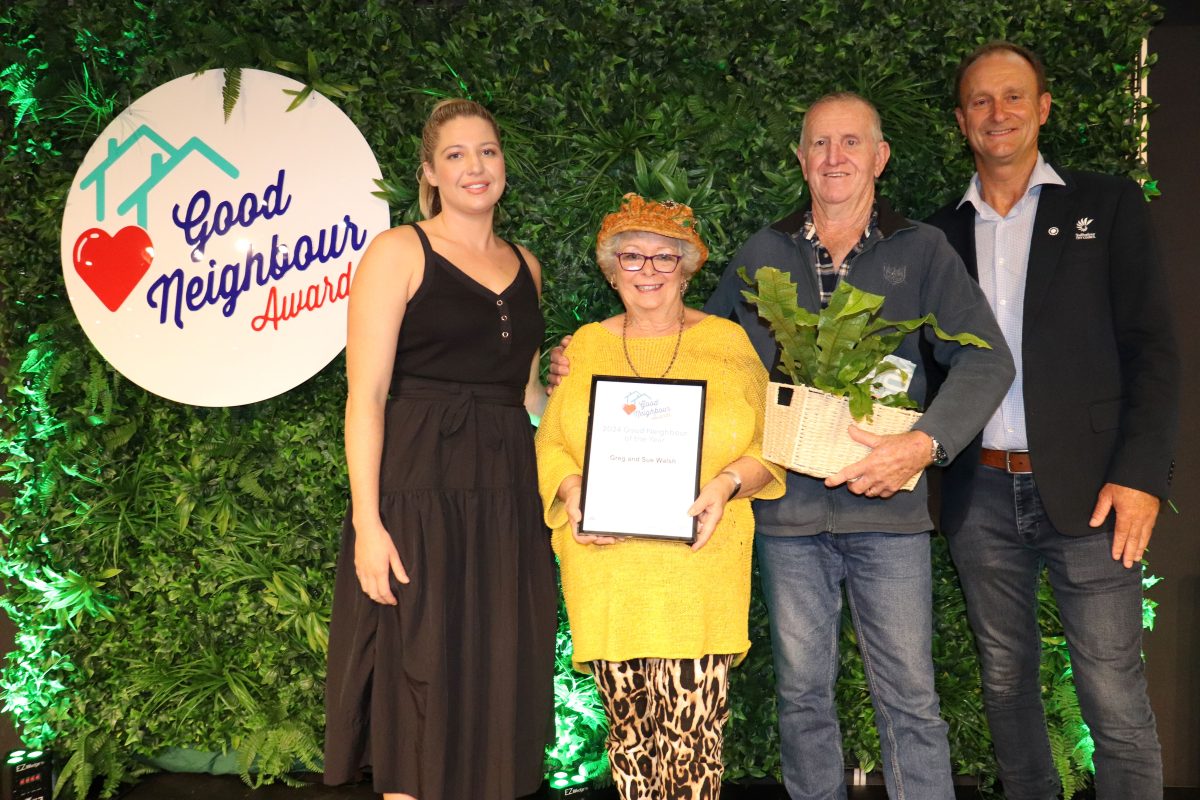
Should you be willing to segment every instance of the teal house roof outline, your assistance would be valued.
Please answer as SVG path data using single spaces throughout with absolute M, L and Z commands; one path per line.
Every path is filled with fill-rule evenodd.
M 168 155 L 154 153 L 151 157 L 150 176 L 117 206 L 117 214 L 123 214 L 136 207 L 138 225 L 144 229 L 147 225 L 149 192 L 193 152 L 200 154 L 230 177 L 236 179 L 239 174 L 239 170 L 198 137 L 192 137 L 179 148 L 173 146 L 147 125 L 142 124 L 120 145 L 115 137 L 108 140 L 108 156 L 80 182 L 80 189 L 85 189 L 94 183 L 96 188 L 96 218 L 98 222 L 104 221 L 106 204 L 106 172 L 138 142 L 144 138 L 149 139 Z

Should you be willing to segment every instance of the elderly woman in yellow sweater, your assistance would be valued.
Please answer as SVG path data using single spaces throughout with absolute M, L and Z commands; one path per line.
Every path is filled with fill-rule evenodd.
M 608 744 L 614 779 L 622 798 L 718 797 L 722 772 L 722 729 L 727 717 L 728 669 L 747 653 L 753 521 L 750 498 L 778 498 L 784 491 L 782 469 L 761 459 L 760 447 L 767 376 L 741 326 L 685 306 L 682 292 L 708 256 L 689 206 L 661 203 L 628 194 L 618 211 L 605 217 L 596 246 L 597 263 L 624 303 L 625 313 L 578 329 L 566 350 L 572 368 L 549 400 L 536 440 L 541 493 L 560 566 L 577 668 L 593 673 L 609 719 Z M 580 500 L 591 378 L 598 375 L 707 380 L 699 495 L 687 512 L 699 521 L 694 543 L 580 534 Z M 654 485 L 630 485 L 630 493 L 654 493 Z

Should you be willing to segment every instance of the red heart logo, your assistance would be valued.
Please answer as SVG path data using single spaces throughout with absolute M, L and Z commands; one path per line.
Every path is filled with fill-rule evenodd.
M 632 414 L 637 408 L 635 404 L 624 404 L 623 409 L 627 415 Z
M 73 253 L 74 266 L 78 274 L 110 311 L 117 311 L 150 267 L 154 256 L 153 244 L 147 232 L 138 226 L 127 226 L 111 236 L 104 230 L 97 228 L 87 230 L 76 241 Z

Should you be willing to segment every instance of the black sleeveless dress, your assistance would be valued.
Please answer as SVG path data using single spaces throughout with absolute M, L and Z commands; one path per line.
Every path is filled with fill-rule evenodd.
M 545 332 L 532 275 L 518 248 L 519 274 L 501 294 L 491 292 L 433 251 L 423 231 L 416 227 L 425 252 L 425 276 L 408 306 L 402 323 L 386 416 L 380 483 L 380 511 L 411 581 L 406 587 L 391 579 L 398 607 L 375 604 L 362 592 L 354 569 L 354 530 L 348 513 L 343 527 L 330 631 L 326 702 L 325 783 L 358 781 L 370 770 L 376 792 L 406 792 L 422 800 L 507 800 L 536 791 L 542 781 L 544 752 L 553 732 L 553 679 L 557 589 L 554 564 L 538 494 L 532 431 L 522 400 L 532 358 Z

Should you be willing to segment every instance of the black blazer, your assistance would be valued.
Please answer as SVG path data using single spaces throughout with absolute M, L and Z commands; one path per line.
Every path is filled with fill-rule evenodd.
M 1066 184 L 1042 186 L 1029 255 L 1023 315 L 1023 390 L 1029 450 L 1041 497 L 1051 522 L 1065 535 L 1083 535 L 1096 531 L 1087 524 L 1102 484 L 1110 482 L 1166 497 L 1172 475 L 1179 406 L 1179 366 L 1170 313 L 1166 275 L 1156 252 L 1145 201 L 1139 187 L 1132 180 L 1055 168 Z M 946 469 L 942 482 L 941 527 L 950 535 L 960 527 L 970 497 L 980 443 L 979 438 Z M 974 232 L 975 206 L 955 202 L 939 210 L 928 222 L 942 229 L 977 280 Z

